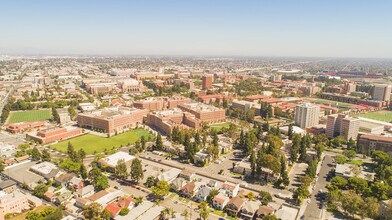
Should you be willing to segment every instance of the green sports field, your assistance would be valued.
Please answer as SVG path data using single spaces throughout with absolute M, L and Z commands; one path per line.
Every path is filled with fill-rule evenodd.
M 356 115 L 356 116 L 360 117 L 367 118 L 380 121 L 387 122 L 392 122 L 392 111 L 381 110 L 381 111 L 370 112 L 362 114 Z
M 69 141 L 74 146 L 75 150 L 80 150 L 78 149 L 83 148 L 87 154 L 91 154 L 98 153 L 105 151 L 105 149 L 110 150 L 114 147 L 115 149 L 121 146 L 125 146 L 129 144 L 132 144 L 139 140 L 141 136 L 144 136 L 147 140 L 149 135 L 147 131 L 142 129 L 137 129 L 131 131 L 116 135 L 109 138 L 102 137 L 96 135 L 88 134 L 81 136 L 52 145 L 50 148 L 66 153 Z
M 312 102 L 320 104 L 322 104 L 326 105 L 331 104 L 333 106 L 338 107 L 347 108 L 351 106 L 353 106 L 353 104 L 341 102 L 334 101 L 330 100 L 314 98 L 308 98 L 305 100 Z
M 8 123 L 28 122 L 40 121 L 44 121 L 48 120 L 52 118 L 52 115 L 50 110 L 30 110 L 26 111 L 21 111 L 11 112 L 8 119 Z

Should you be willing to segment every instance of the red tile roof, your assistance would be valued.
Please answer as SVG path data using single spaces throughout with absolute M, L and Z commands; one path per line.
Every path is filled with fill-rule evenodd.
M 113 217 L 117 216 L 121 209 L 122 208 L 118 206 L 112 203 L 110 204 L 109 204 L 104 208 L 110 212 L 112 217 Z
M 379 141 L 392 142 L 392 137 L 380 136 L 376 135 L 372 135 L 364 134 L 366 135 L 361 135 L 360 138 L 375 140 Z

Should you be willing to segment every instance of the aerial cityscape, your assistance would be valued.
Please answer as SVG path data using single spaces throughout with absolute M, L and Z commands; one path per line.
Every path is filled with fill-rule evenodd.
M 283 220 L 392 219 L 392 30 L 391 2 L 330 1 L 231 1 L 152 1 L 40 1 L 13 1 L 0 3 L 0 214 L 0 220 L 208 220 Z

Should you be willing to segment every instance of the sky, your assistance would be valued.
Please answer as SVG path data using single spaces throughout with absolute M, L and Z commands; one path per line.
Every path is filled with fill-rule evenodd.
M 130 0 L 126 1 L 116 0 L 13 0 L 0 2 L 0 54 L 40 54 L 63 55 L 173 55 L 216 56 L 288 56 L 392 58 L 392 1 L 371 0 L 224 0 Z

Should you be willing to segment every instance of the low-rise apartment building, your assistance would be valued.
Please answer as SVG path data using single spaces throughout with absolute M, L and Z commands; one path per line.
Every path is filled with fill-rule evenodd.
M 69 126 L 67 127 L 62 127 L 64 128 L 56 127 L 47 129 L 39 131 L 36 135 L 32 134 L 27 134 L 27 137 L 42 144 L 51 143 L 49 142 L 59 141 L 82 134 L 82 133 L 81 129 L 76 127 Z

